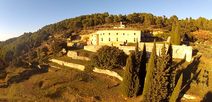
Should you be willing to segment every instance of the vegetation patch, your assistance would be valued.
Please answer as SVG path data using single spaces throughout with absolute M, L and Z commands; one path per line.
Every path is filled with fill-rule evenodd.
M 107 69 L 122 68 L 125 66 L 126 62 L 127 55 L 121 50 L 116 47 L 104 46 L 102 48 L 101 47 L 93 57 L 92 55 L 91 62 L 91 63 L 94 67 Z

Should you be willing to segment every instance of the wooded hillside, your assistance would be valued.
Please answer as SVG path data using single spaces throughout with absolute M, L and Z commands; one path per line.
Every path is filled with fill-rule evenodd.
M 160 28 L 171 32 L 172 28 L 172 25 L 178 22 L 182 28 L 180 33 L 183 35 L 184 34 L 189 34 L 200 29 L 212 31 L 212 20 L 209 20 L 205 18 L 201 17 L 197 19 L 189 18 L 187 18 L 179 20 L 177 16 L 171 16 L 170 18 L 163 16 L 154 16 L 153 14 L 147 13 L 134 13 L 127 15 L 112 15 L 108 13 L 98 13 L 94 14 L 88 15 L 83 15 L 78 17 L 67 19 L 64 20 L 56 23 L 45 26 L 37 31 L 32 33 L 31 32 L 27 33 L 25 33 L 19 37 L 10 39 L 6 41 L 2 42 L 0 42 L 0 58 L 4 60 L 4 62 L 11 64 L 15 64 L 19 63 L 23 60 L 28 61 L 38 61 L 42 58 L 46 58 L 49 54 L 53 54 L 58 52 L 65 44 L 66 38 L 70 37 L 73 33 L 78 34 L 81 30 L 86 29 L 95 29 L 97 26 L 110 24 L 115 25 L 119 23 L 121 21 L 127 24 L 127 25 L 134 24 L 138 26 L 142 26 L 144 28 L 151 28 L 155 29 Z

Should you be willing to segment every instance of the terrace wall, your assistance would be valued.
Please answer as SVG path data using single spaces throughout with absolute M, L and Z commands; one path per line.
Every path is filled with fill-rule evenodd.
M 81 71 L 85 71 L 85 66 L 83 65 L 72 63 L 59 60 L 55 59 L 51 59 L 50 61 L 58 64 L 64 66 L 74 69 L 80 70 Z M 94 68 L 93 71 L 94 72 L 108 75 L 116 78 L 120 80 L 121 82 L 123 79 L 119 74 L 114 71 L 112 71 L 105 69 Z
M 68 51 L 67 56 L 73 59 L 76 59 L 89 61 L 90 59 L 91 58 L 81 56 L 80 57 L 76 51 Z

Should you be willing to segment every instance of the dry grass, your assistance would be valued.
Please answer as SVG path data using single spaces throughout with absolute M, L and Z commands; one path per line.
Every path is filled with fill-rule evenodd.
M 201 44 L 194 46 L 194 49 L 197 49 L 202 56 L 201 55 L 199 66 L 198 64 L 198 69 L 196 70 L 201 70 L 200 74 L 199 74 L 197 79 L 196 81 L 192 81 L 190 87 L 190 89 L 185 93 L 187 94 L 195 96 L 195 97 L 200 100 L 198 101 L 202 100 L 209 91 L 212 91 L 212 70 L 211 72 L 212 68 L 212 48 L 208 47 L 208 45 Z M 210 72 L 208 73 L 208 77 L 205 76 L 205 71 L 206 71 Z M 208 85 L 206 82 L 207 82 L 207 78 L 209 79 L 208 81 Z M 190 99 L 189 101 L 191 101 Z M 186 100 L 185 102 L 187 102 Z
M 111 77 L 94 73 L 87 73 L 74 70 L 57 70 L 55 71 L 54 71 L 33 76 L 29 79 L 19 83 L 13 84 L 9 87 L 8 88 L 0 89 L 0 98 L 5 99 L 12 99 L 9 101 L 36 101 L 40 102 L 49 101 L 58 101 L 65 102 L 69 101 L 78 102 L 87 102 L 94 101 L 113 102 L 124 101 L 124 99 L 119 92 L 119 85 L 118 87 L 119 81 Z

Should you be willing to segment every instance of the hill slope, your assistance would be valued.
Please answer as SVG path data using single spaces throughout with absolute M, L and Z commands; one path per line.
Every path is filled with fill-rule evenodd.
M 17 65 L 21 62 L 37 62 L 42 61 L 48 58 L 48 56 L 59 52 L 61 48 L 65 46 L 66 39 L 75 34 L 79 34 L 80 31 L 84 29 L 95 29 L 113 27 L 110 25 L 117 25 L 120 21 L 124 22 L 128 25 L 134 25 L 131 27 L 142 29 L 154 28 L 152 29 L 158 28 L 167 29 L 165 30 L 170 31 L 172 27 L 172 24 L 176 22 L 180 22 L 182 29 L 181 35 L 190 33 L 191 31 L 195 31 L 199 29 L 203 29 L 210 30 L 212 29 L 212 21 L 204 18 L 192 19 L 193 18 L 182 20 L 178 20 L 177 16 L 173 16 L 169 18 L 160 16 L 155 16 L 149 13 L 135 13 L 127 15 L 111 15 L 107 13 L 96 13 L 98 14 L 85 15 L 73 18 L 68 19 L 52 24 L 45 26 L 37 31 L 32 33 L 25 33 L 19 37 L 10 39 L 4 42 L 0 42 L 0 58 L 10 65 Z

